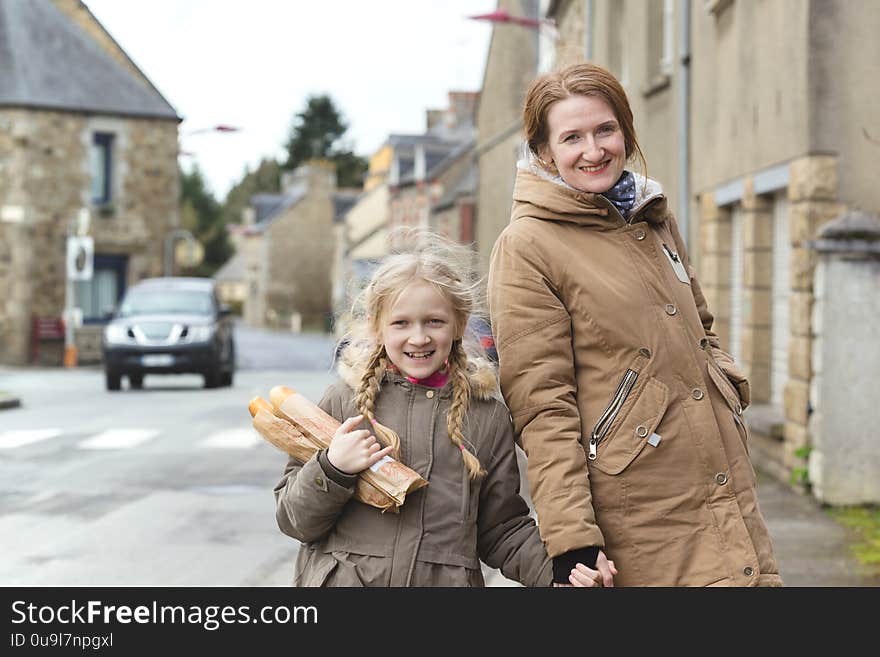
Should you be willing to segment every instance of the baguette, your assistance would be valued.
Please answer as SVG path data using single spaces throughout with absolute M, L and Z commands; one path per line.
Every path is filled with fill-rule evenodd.
M 270 402 L 260 397 L 255 397 L 248 403 L 248 409 L 253 419 L 253 426 L 267 442 L 300 461 L 305 462 L 317 451 L 328 447 L 340 423 L 293 389 L 283 386 L 275 386 L 270 392 Z M 371 468 L 360 473 L 355 488 L 354 497 L 364 503 L 386 511 L 398 512 L 404 502 L 407 493 L 426 486 L 428 482 L 414 471 L 398 461 L 386 456 Z

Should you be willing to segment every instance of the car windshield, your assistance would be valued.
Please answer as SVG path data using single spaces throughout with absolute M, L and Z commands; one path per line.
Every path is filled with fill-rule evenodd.
M 148 290 L 132 291 L 125 299 L 120 308 L 119 315 L 123 317 L 146 314 L 194 314 L 207 315 L 212 314 L 214 310 L 210 294 L 203 291 L 189 290 Z

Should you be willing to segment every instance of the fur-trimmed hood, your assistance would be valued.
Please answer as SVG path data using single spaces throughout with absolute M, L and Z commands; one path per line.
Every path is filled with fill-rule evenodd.
M 525 216 L 600 228 L 606 228 L 612 225 L 608 220 L 619 215 L 610 201 L 600 194 L 583 192 L 569 185 L 559 176 L 553 176 L 538 164 L 534 155 L 529 156 L 517 162 L 517 173 L 513 196 L 514 201 L 511 221 Z M 666 199 L 660 183 L 633 172 L 636 185 L 636 199 L 631 215 L 650 203 L 651 211 L 643 214 L 643 218 L 653 224 L 665 221 L 667 212 Z

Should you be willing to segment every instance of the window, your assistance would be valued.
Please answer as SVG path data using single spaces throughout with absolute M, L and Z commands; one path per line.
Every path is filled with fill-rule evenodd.
M 90 156 L 90 164 L 92 187 L 92 201 L 97 205 L 106 205 L 112 202 L 112 183 L 113 145 L 114 137 L 113 133 L 94 132 Z
M 90 281 L 80 281 L 75 283 L 74 299 L 75 305 L 82 310 L 84 323 L 98 323 L 106 321 L 107 315 L 112 312 L 124 293 L 125 287 L 127 264 L 127 256 L 100 254 L 95 254 L 93 276 Z
M 624 45 L 624 38 L 625 0 L 614 0 L 608 8 L 609 70 L 617 76 L 623 86 L 627 86 L 628 78 L 626 68 L 626 51 Z
M 660 86 L 666 86 L 673 67 L 674 30 L 673 15 L 673 0 L 649 0 L 647 7 L 647 32 L 648 38 L 646 51 L 647 55 L 647 88 L 652 90 Z

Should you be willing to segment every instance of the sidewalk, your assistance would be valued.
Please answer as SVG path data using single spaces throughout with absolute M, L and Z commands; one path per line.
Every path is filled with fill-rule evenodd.
M 872 575 L 851 555 L 850 546 L 854 539 L 847 529 L 828 517 L 814 498 L 799 494 L 774 478 L 759 472 L 758 481 L 759 500 L 775 549 L 780 572 L 786 586 L 791 587 L 815 586 L 820 587 L 880 587 L 880 575 Z
M 786 587 L 880 587 L 880 575 L 869 573 L 850 552 L 850 545 L 855 539 L 851 533 L 828 516 L 814 498 L 800 494 L 773 477 L 758 471 L 758 484 L 759 502 L 773 542 L 780 572 Z M 500 572 L 484 568 L 487 587 L 520 586 L 503 577 Z M 518 452 L 520 471 L 524 474 L 526 464 L 523 455 Z M 531 507 L 531 501 L 527 496 L 527 482 L 523 475 L 522 490 Z

